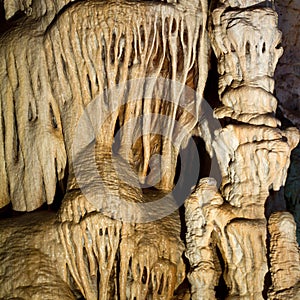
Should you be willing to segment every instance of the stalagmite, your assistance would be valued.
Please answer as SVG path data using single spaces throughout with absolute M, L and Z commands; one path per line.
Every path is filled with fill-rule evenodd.
M 267 271 L 266 251 L 264 249 L 264 245 L 266 237 L 266 221 L 259 216 L 251 218 L 252 209 L 247 211 L 247 208 L 237 208 L 223 201 L 223 200 L 217 189 L 215 180 L 211 178 L 205 178 L 201 180 L 198 188 L 185 203 L 186 209 L 186 220 L 188 229 L 187 236 L 187 250 L 186 254 L 191 264 L 192 270 L 188 277 L 192 285 L 192 299 L 215 299 L 215 289 L 218 285 L 220 276 L 222 272 L 221 263 L 217 255 L 218 250 L 221 254 L 225 265 L 225 270 L 222 275 L 226 284 L 230 289 L 228 299 L 263 299 L 262 296 L 264 277 Z
M 271 299 L 299 299 L 300 289 L 300 257 L 299 248 L 295 237 L 296 235 L 296 225 L 292 215 L 287 212 L 276 212 L 271 215 L 268 226 L 271 237 L 270 240 L 270 259 L 271 265 L 270 270 L 272 278 L 272 285 L 269 297 Z
M 285 184 L 291 152 L 299 142 L 299 133 L 296 128 L 278 129 L 280 123 L 275 116 L 277 101 L 273 94 L 274 88 L 274 73 L 277 62 L 283 51 L 280 46 L 281 34 L 277 27 L 277 16 L 272 3 L 260 3 L 256 1 L 220 1 L 219 5 L 213 8 L 210 29 L 210 36 L 213 48 L 218 61 L 219 83 L 219 95 L 222 105 L 214 110 L 215 116 L 225 121 L 225 127 L 216 131 L 212 145 L 218 161 L 222 178 L 219 196 L 214 179 L 202 179 L 198 188 L 186 202 L 187 244 L 186 254 L 191 264 L 191 270 L 188 276 L 192 287 L 192 299 L 216 299 L 215 290 L 221 274 L 228 289 L 227 299 L 264 299 L 265 279 L 268 269 L 267 255 L 268 251 L 266 240 L 267 236 L 266 203 L 270 190 L 279 191 Z M 288 237 L 284 241 L 284 233 L 278 233 L 281 222 L 272 215 L 269 227 L 271 236 L 270 247 L 272 286 L 273 291 L 269 293 L 270 299 L 278 299 L 276 292 L 285 289 L 284 283 L 279 280 L 291 271 L 292 265 L 282 257 Z M 298 262 L 299 256 L 294 239 L 294 232 L 290 232 L 293 240 L 287 247 Z M 298 283 L 297 266 L 292 272 L 296 278 L 287 288 L 296 287 Z M 298 299 L 297 292 L 288 293 L 290 299 Z M 215 203 L 216 196 L 219 200 L 217 206 Z M 221 255 L 221 262 L 217 262 Z M 219 269 L 223 262 L 223 269 Z M 219 252 L 219 258 L 215 255 Z
M 231 204 L 238 207 L 245 207 L 251 205 L 260 206 L 260 215 L 264 214 L 263 208 L 270 189 L 277 191 L 284 185 L 289 163 L 290 152 L 298 144 L 298 130 L 294 128 L 283 131 L 276 129 L 265 127 L 258 127 L 257 129 L 250 125 L 228 125 L 227 127 L 219 131 L 213 144 L 216 152 L 223 178 L 222 185 L 222 190 L 227 201 Z
M 276 128 L 279 123 L 274 116 L 277 105 L 277 99 L 272 95 L 274 88 L 274 80 L 273 78 L 276 65 L 283 51 L 280 47 L 281 34 L 277 27 L 277 16 L 274 10 L 268 7 L 258 7 L 254 9 L 245 10 L 244 7 L 228 10 L 226 4 L 217 9 L 213 13 L 212 21 L 214 27 L 211 33 L 213 47 L 219 61 L 218 70 L 220 74 L 219 85 L 219 91 L 220 99 L 224 105 L 216 110 L 216 116 L 220 118 L 229 117 L 245 123 L 257 125 L 267 125 Z M 257 3 L 251 3 L 253 6 Z M 251 6 L 249 2 L 247 6 Z

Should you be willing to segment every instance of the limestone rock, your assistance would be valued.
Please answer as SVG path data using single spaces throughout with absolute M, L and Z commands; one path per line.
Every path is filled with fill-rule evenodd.
M 62 246 L 59 242 L 59 236 L 55 224 L 55 213 L 35 213 L 10 219 L 1 220 L 0 249 L 1 264 L 0 267 L 0 299 L 62 299 L 76 299 L 74 295 L 71 291 L 67 282 L 65 281 L 67 276 L 65 260 L 65 256 L 63 255 Z
M 298 245 L 295 237 L 296 235 L 296 225 L 293 216 L 287 212 L 276 212 L 271 215 L 268 226 L 271 238 L 270 239 L 270 258 L 271 266 L 270 270 L 272 278 L 272 286 L 270 292 L 270 299 L 299 299 L 300 295 L 300 254 Z
M 152 295 L 153 299 L 171 299 L 176 290 L 185 277 L 185 267 L 182 258 L 184 248 L 180 236 L 180 225 L 178 215 L 175 213 L 163 220 L 153 223 L 136 225 L 132 224 L 123 224 L 117 220 L 113 220 L 98 213 L 88 213 L 77 223 L 66 221 L 62 223 L 57 222 L 55 213 L 35 213 L 1 221 L 0 252 L 1 261 L 0 272 L 0 299 L 7 299 L 15 298 L 22 299 L 77 299 L 80 295 L 87 299 L 111 299 L 117 294 L 123 299 L 133 298 L 144 299 Z
M 293 128 L 286 131 L 262 126 L 256 127 L 252 125 L 229 125 L 216 133 L 216 139 L 213 143 L 223 179 L 221 189 L 226 200 L 233 205 L 239 207 L 244 207 L 248 205 L 263 205 L 271 188 L 277 192 L 285 183 L 291 150 L 296 146 L 299 140 L 299 134 L 297 129 Z
M 197 9 L 184 2 L 175 6 L 163 3 L 152 4 L 143 1 L 133 7 L 131 2 L 105 2 L 85 1 L 68 5 L 65 10 L 59 6 L 67 3 L 59 0 L 55 5 L 57 18 L 45 14 L 36 19 L 26 18 L 22 26 L 1 37 L 0 65 L 1 95 L 1 144 L 0 148 L 1 208 L 11 202 L 15 210 L 28 211 L 36 209 L 45 202 L 51 204 L 54 198 L 57 181 L 62 181 L 65 173 L 72 174 L 72 147 L 77 126 L 84 109 L 94 115 L 94 124 L 101 124 L 101 132 L 96 132 L 98 143 L 112 148 L 116 128 L 124 128 L 119 134 L 119 153 L 135 166 L 142 183 L 147 181 L 151 156 L 161 154 L 162 158 L 157 166 L 158 171 L 163 169 L 161 181 L 157 183 L 157 187 L 164 190 L 172 190 L 179 149 L 187 140 L 197 122 L 199 108 L 207 74 L 208 63 L 206 59 L 207 47 L 207 37 L 205 31 L 206 13 L 199 14 L 206 7 L 199 2 Z M 185 84 L 188 78 L 192 78 L 189 89 Z M 95 110 L 93 103 L 102 109 Z M 125 23 L 123 15 L 128 17 Z M 95 136 L 88 136 L 84 141 Z
M 245 123 L 257 125 L 267 125 L 275 128 L 279 123 L 274 117 L 277 105 L 277 101 L 272 94 L 274 89 L 274 82 L 273 78 L 276 65 L 283 51 L 279 44 L 281 40 L 281 33 L 277 27 L 278 20 L 276 12 L 272 9 L 267 7 L 253 8 L 247 10 L 243 9 L 243 6 L 229 10 L 224 5 L 212 11 L 212 22 L 210 36 L 212 41 L 212 45 L 218 59 L 218 71 L 220 75 L 219 82 L 219 91 L 220 99 L 225 106 L 216 110 L 216 116 L 220 118 L 229 117 Z
M 31 14 L 31 10 L 32 0 L 24 0 L 26 1 L 20 0 L 12 0 L 14 1 L 8 0 L 4 0 L 4 4 L 5 14 L 6 19 L 8 19 L 12 17 L 16 12 L 21 11 L 25 11 L 25 13 L 29 15 Z
M 218 60 L 219 84 L 219 95 L 223 106 L 215 110 L 215 117 L 224 118 L 225 126 L 215 132 L 215 138 L 212 144 L 219 164 L 222 180 L 219 193 L 215 180 L 211 178 L 201 179 L 195 191 L 185 202 L 185 215 L 187 227 L 187 249 L 186 254 L 192 266 L 188 276 L 191 284 L 192 299 L 216 299 L 215 291 L 220 278 L 224 280 L 228 291 L 227 299 L 265 299 L 266 289 L 264 284 L 268 269 L 267 255 L 270 250 L 272 286 L 267 299 L 299 299 L 299 253 L 295 237 L 296 228 L 292 217 L 288 212 L 272 213 L 269 222 L 270 245 L 267 234 L 267 199 L 271 190 L 278 191 L 284 186 L 291 153 L 299 141 L 299 131 L 295 128 L 281 130 L 276 127 L 281 124 L 275 117 L 277 102 L 273 94 L 274 88 L 274 71 L 282 51 L 280 44 L 281 34 L 277 27 L 277 18 L 273 3 L 261 3 L 257 6 L 255 1 L 220 1 L 212 11 L 212 20 L 210 28 L 210 35 L 215 53 Z M 287 279 L 291 271 L 291 280 Z
M 274 91 L 274 71 L 283 51 L 280 43 L 282 38 L 273 1 L 246 0 L 134 1 L 10 0 L 3 0 L 1 4 L 10 28 L 0 36 L 0 208 L 11 205 L 13 209 L 26 212 L 35 210 L 45 203 L 50 205 L 57 196 L 57 186 L 61 184 L 64 196 L 57 214 L 38 212 L 0 221 L 0 299 L 119 299 L 144 300 L 231 299 L 299 299 L 300 287 L 299 251 L 295 237 L 295 222 L 289 212 L 272 212 L 271 194 L 282 189 L 285 185 L 291 153 L 300 140 L 297 128 L 285 128 L 276 117 L 277 101 Z M 219 75 L 218 92 L 222 104 L 213 111 L 202 97 L 208 73 L 209 38 L 216 57 Z M 296 46 L 283 58 L 277 78 L 285 77 L 297 83 L 297 64 L 290 70 L 292 52 L 297 53 L 297 36 L 283 35 L 283 43 Z M 298 106 L 295 100 L 286 105 L 294 91 L 284 79 L 278 88 L 283 114 L 290 117 L 289 110 Z M 221 182 L 200 172 L 200 147 L 210 163 L 220 169 Z M 280 19 L 280 25 L 296 23 L 298 7 L 292 0 L 288 10 L 295 9 L 290 20 Z M 196 151 L 191 155 L 180 155 L 195 139 Z M 185 157 L 193 167 L 184 166 Z M 178 209 L 185 199 L 185 210 Z M 269 273 L 271 277 L 270 287 L 267 280 Z M 280 8 L 287 6 L 284 0 Z
M 197 189 L 185 203 L 186 210 L 187 234 L 187 250 L 186 254 L 191 264 L 191 270 L 188 276 L 192 286 L 192 299 L 215 299 L 215 288 L 218 284 L 220 276 L 222 272 L 217 255 L 217 249 L 220 252 L 225 265 L 223 276 L 229 290 L 229 295 L 227 299 L 263 299 L 262 295 L 264 278 L 267 271 L 267 265 L 265 248 L 266 230 L 266 224 L 264 219 L 254 218 L 251 220 L 249 215 L 245 217 L 243 209 L 238 209 L 224 202 L 216 187 L 216 183 L 214 179 L 210 178 L 206 178 L 201 180 Z

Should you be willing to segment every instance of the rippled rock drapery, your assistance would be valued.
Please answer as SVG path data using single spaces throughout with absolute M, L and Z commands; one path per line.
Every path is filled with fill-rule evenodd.
M 3 108 L 1 155 L 7 163 L 1 163 L 2 184 L 1 195 L 2 206 L 11 201 L 15 210 L 30 211 L 38 207 L 45 201 L 50 204 L 54 197 L 56 181 L 63 178 L 67 158 L 72 161 L 72 145 L 75 125 L 86 106 L 97 97 L 118 84 L 124 84 L 124 91 L 120 88 L 118 97 L 109 100 L 110 94 L 104 95 L 100 113 L 99 122 L 105 122 L 101 118 L 111 118 L 102 127 L 103 133 L 97 139 L 111 148 L 116 127 L 122 127 L 126 121 L 135 117 L 134 122 L 138 123 L 138 116 L 158 113 L 169 116 L 169 124 L 164 124 L 168 129 L 166 138 L 172 139 L 174 132 L 174 118 L 190 133 L 198 120 L 192 115 L 185 115 L 189 112 L 198 113 L 200 103 L 194 103 L 194 98 L 190 97 L 187 104 L 182 91 L 170 90 L 173 105 L 163 103 L 158 99 L 154 101 L 157 92 L 156 82 L 140 81 L 144 78 L 157 78 L 158 83 L 160 77 L 176 81 L 184 85 L 190 77 L 190 86 L 196 89 L 200 95 L 203 91 L 207 74 L 206 47 L 206 37 L 204 27 L 205 17 L 202 13 L 202 6 L 195 10 L 192 5 L 184 5 L 173 6 L 162 4 L 152 5 L 145 2 L 132 7 L 131 3 L 126 1 L 118 3 L 110 2 L 85 1 L 75 3 L 62 12 L 52 21 L 50 12 L 33 26 L 30 18 L 21 28 L 17 27 L 11 34 L 3 37 L 1 52 L 1 73 Z M 137 167 L 140 178 L 146 177 L 151 153 L 162 152 L 162 168 L 168 171 L 160 183 L 161 189 L 168 190 L 172 188 L 174 176 L 174 168 L 169 168 L 169 164 L 176 165 L 177 153 L 168 142 L 158 139 L 155 135 L 145 134 L 142 138 L 141 150 L 137 147 L 137 158 L 128 158 Z M 121 153 L 134 152 L 133 132 L 139 124 L 132 123 L 124 129 L 120 139 Z M 156 121 L 155 116 L 142 119 L 143 131 L 148 132 Z M 139 85 L 133 82 L 131 87 L 130 80 L 140 79 Z M 180 112 L 180 106 L 190 109 Z M 25 184 L 18 185 L 20 178 Z M 5 132 L 12 132 L 6 136 L 4 143 Z M 32 148 L 26 147 L 29 142 Z M 124 22 L 123 14 L 127 16 Z M 33 172 L 32 164 L 36 166 Z
M 47 244 L 47 239 L 41 237 L 41 233 L 51 236 L 51 244 L 45 249 L 3 223 L 3 236 L 1 253 L 6 258 L 1 266 L 0 297 L 14 297 L 40 299 L 54 286 L 53 298 L 118 299 L 172 299 L 185 278 L 185 265 L 183 259 L 184 244 L 181 238 L 181 222 L 176 202 L 184 199 L 173 199 L 171 193 L 175 183 L 177 157 L 182 147 L 187 145 L 197 123 L 208 69 L 206 24 L 207 2 L 163 3 L 120 1 L 34 1 L 4 1 L 5 14 L 8 19 L 21 12 L 25 15 L 2 36 L 0 53 L 1 109 L 0 143 L 1 207 L 11 203 L 14 210 L 28 212 L 37 209 L 44 203 L 51 204 L 55 196 L 57 182 L 67 181 L 65 195 L 56 218 L 51 215 L 49 222 L 41 220 L 29 227 L 23 224 L 27 220 L 22 217 L 16 220 L 15 227 L 25 232 L 31 231 L 32 238 Z M 36 259 L 52 270 L 48 277 L 38 273 L 37 265 L 32 265 L 32 276 L 23 271 L 17 276 L 8 271 L 10 265 L 18 266 L 25 259 L 29 264 Z M 141 205 L 124 213 L 126 205 L 150 203 L 166 196 L 171 208 L 164 214 L 165 206 L 148 210 Z M 77 127 L 89 120 L 89 128 L 83 132 Z M 16 254 L 23 245 L 27 255 Z M 16 239 L 14 247 L 5 242 Z M 95 195 L 99 197 L 99 203 L 90 199 Z M 30 287 L 31 276 L 37 277 Z M 44 289 L 38 286 L 39 281 Z
M 287 212 L 275 212 L 270 217 L 268 226 L 271 238 L 270 239 L 270 256 L 272 279 L 272 287 L 270 290 L 269 299 L 299 299 L 300 265 L 299 248 L 295 237 L 296 235 L 296 226 L 292 215 Z
M 17 20 L 0 38 L 0 112 L 0 208 L 10 203 L 15 210 L 29 212 L 38 209 L 43 203 L 52 204 L 58 185 L 67 181 L 59 213 L 34 212 L 17 218 L 1 220 L 0 253 L 0 299 L 122 299 L 214 299 L 218 297 L 230 299 L 297 299 L 299 292 L 299 253 L 295 238 L 295 223 L 288 212 L 273 212 L 267 220 L 265 208 L 270 190 L 279 191 L 285 183 L 291 152 L 300 139 L 296 128 L 282 129 L 276 116 L 277 100 L 274 95 L 274 70 L 282 53 L 281 38 L 273 3 L 254 0 L 222 0 L 213 4 L 208 25 L 208 3 L 204 1 L 138 1 L 2 0 L 6 18 Z M 183 187 L 180 175 L 184 169 L 182 151 L 192 140 L 192 135 L 200 135 L 213 162 L 217 162 L 222 178 L 219 186 L 215 178 L 205 177 L 198 182 L 198 175 L 187 169 L 186 177 L 190 177 L 190 186 Z M 202 97 L 208 73 L 209 57 L 207 26 L 211 44 L 218 60 L 220 106 L 213 113 L 223 123 L 223 128 L 208 112 Z M 177 210 L 186 198 L 185 212 Z M 189 157 L 193 164 L 199 165 L 194 155 Z M 184 237 L 185 224 L 187 228 L 185 250 Z M 267 281 L 269 271 L 272 282 Z M 192 194 L 185 192 L 193 187 Z M 189 263 L 183 257 L 184 250 Z M 187 287 L 186 276 L 191 286 Z

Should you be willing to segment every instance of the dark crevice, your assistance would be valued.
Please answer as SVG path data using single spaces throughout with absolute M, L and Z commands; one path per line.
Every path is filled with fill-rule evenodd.
M 0 1 L 0 36 L 9 30 L 17 26 L 27 18 L 25 12 L 20 10 L 15 13 L 9 20 L 6 20 L 5 16 L 5 12 L 4 8 L 3 1 Z
M 190 292 L 191 287 L 189 282 L 187 278 L 185 278 L 181 284 L 178 287 L 175 291 L 174 294 L 174 298 L 171 299 L 191 299 L 186 297 L 190 294 L 189 290 Z
M 114 133 L 114 139 L 112 147 L 112 151 L 114 154 L 118 154 L 121 146 L 121 139 L 120 132 L 121 126 L 119 117 L 118 117 L 115 124 Z
M 53 128 L 56 129 L 58 128 L 58 125 L 57 120 L 54 113 L 53 108 L 51 102 L 49 105 L 49 110 L 51 123 Z
M 14 116 L 13 114 L 14 122 L 14 132 L 13 136 L 14 136 L 13 142 L 13 146 L 14 152 L 13 151 L 14 157 L 14 161 L 16 164 L 19 160 L 19 156 L 20 144 L 18 132 L 18 126 L 16 113 L 15 104 L 14 107 Z
M 251 42 L 247 41 L 245 47 L 245 53 L 246 55 L 250 55 L 250 43 Z
M 115 262 L 116 266 L 115 270 L 116 274 L 115 273 L 116 278 L 115 295 L 118 298 L 116 299 L 120 299 L 120 288 L 121 290 L 120 283 L 120 277 L 122 277 L 117 275 L 120 274 L 121 270 L 121 266 L 120 251 L 120 247 L 118 247 L 118 249 L 116 253 L 116 257 Z
M 229 291 L 229 288 L 228 288 L 224 279 L 223 275 L 225 271 L 225 263 L 222 256 L 220 249 L 217 246 L 216 248 L 216 252 L 220 265 L 222 272 L 222 273 L 219 279 L 218 286 L 215 287 L 216 297 L 216 299 L 221 300 L 225 300 L 228 295 Z
M 15 213 L 12 207 L 12 203 L 9 203 L 9 204 L 1 208 L 0 209 L 0 219 L 10 218 L 15 216 Z
M 98 300 L 100 295 L 100 290 L 99 288 L 101 279 L 100 268 L 98 265 L 96 276 L 96 285 L 97 285 L 96 287 L 98 291 Z
M 28 120 L 29 122 L 33 120 L 33 115 L 31 102 L 29 102 L 28 111 Z
M 88 73 L 86 77 L 87 81 L 88 90 L 90 97 L 90 99 L 93 99 L 92 87 L 92 83 L 89 75 Z
M 6 125 L 5 121 L 4 114 L 3 110 L 0 110 L 1 118 L 1 125 L 2 133 L 3 141 L 7 140 L 6 139 Z M 5 152 L 5 149 L 4 150 Z
M 48 207 L 48 211 L 49 210 L 57 212 L 59 209 L 61 205 L 63 199 L 66 193 L 67 182 L 68 174 L 68 161 L 64 171 L 64 175 L 62 179 L 60 180 L 58 180 L 59 176 L 58 175 L 57 165 L 57 161 L 55 158 L 55 164 L 56 176 L 57 180 L 55 193 L 53 201 Z
M 65 60 L 63 57 L 63 55 L 61 55 L 61 59 L 62 67 L 65 78 L 68 78 L 67 73 L 66 61 Z
M 162 295 L 163 291 L 164 276 L 164 274 L 162 274 L 159 285 L 158 294 L 158 295 Z
M 115 49 L 117 45 L 116 44 L 116 39 L 117 41 L 116 34 L 117 33 L 113 32 L 112 35 L 110 46 L 110 54 L 109 52 L 110 58 L 110 63 L 113 64 L 115 63 Z
M 270 216 L 273 212 L 280 211 L 286 211 L 286 203 L 284 197 L 284 189 L 283 187 L 278 191 L 270 190 L 269 193 L 269 195 L 265 203 L 265 216 L 267 220 L 268 220 Z
M 221 106 L 222 104 L 219 99 L 218 89 L 218 85 L 219 75 L 217 69 L 217 63 L 218 65 L 217 59 L 214 53 L 211 50 L 210 61 L 210 69 L 208 73 L 208 76 L 206 84 L 204 91 L 204 97 L 205 99 L 211 107 L 213 109 Z
M 146 284 L 147 282 L 147 277 L 148 279 L 147 274 L 147 269 L 144 265 L 142 276 L 142 280 L 141 280 L 143 284 Z

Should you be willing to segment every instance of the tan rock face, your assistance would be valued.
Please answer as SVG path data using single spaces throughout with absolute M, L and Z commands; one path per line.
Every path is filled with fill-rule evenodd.
M 1 37 L 0 69 L 1 87 L 1 137 L 0 164 L 1 208 L 10 202 L 16 211 L 33 211 L 44 203 L 51 204 L 55 194 L 57 182 L 67 179 L 66 193 L 56 218 L 52 218 L 49 226 L 38 228 L 38 219 L 33 225 L 32 234 L 42 241 L 40 233 L 52 235 L 49 240 L 56 249 L 50 249 L 29 244 L 31 240 L 17 234 L 10 228 L 3 227 L 4 235 L 21 245 L 28 242 L 27 252 L 32 252 L 19 277 L 8 270 L 10 265 L 17 267 L 26 258 L 18 260 L 13 246 L 5 246 L 5 240 L 1 241 L 1 255 L 7 258 L 1 266 L 3 288 L 0 297 L 14 296 L 22 298 L 43 299 L 48 295 L 38 286 L 38 282 L 50 289 L 53 285 L 60 298 L 111 299 L 171 299 L 186 276 L 182 255 L 184 250 L 177 200 L 170 193 L 174 185 L 177 157 L 181 147 L 186 145 L 197 122 L 208 67 L 207 54 L 207 36 L 205 30 L 207 8 L 204 3 L 182 3 L 175 4 L 124 1 L 118 2 L 82 1 L 74 4 L 63 1 L 5 1 L 6 18 L 11 19 L 21 11 L 26 13 L 21 27 L 17 25 Z M 167 195 L 166 201 L 171 208 L 167 214 L 163 213 L 165 206 L 153 204 L 153 209 L 147 209 L 151 202 Z M 49 276 L 44 278 L 37 270 L 38 261 L 49 267 Z M 31 277 L 26 274 L 25 269 L 31 270 L 37 279 L 30 284 Z M 21 217 L 15 225 L 29 230 Z M 93 195 L 100 195 L 100 205 L 90 200 Z M 128 209 L 130 203 L 141 204 L 137 209 Z M 150 186 L 154 189 L 145 194 L 141 188 Z M 87 125 L 85 115 L 90 123 L 82 132 L 79 124 Z M 103 184 L 100 189 L 97 183 L 100 177 Z M 9 277 L 15 282 L 10 286 Z M 122 131 L 115 137 L 119 127 Z M 48 279 L 49 285 L 43 283 Z
M 280 46 L 281 34 L 277 27 L 277 16 L 272 7 L 264 7 L 266 3 L 255 7 L 256 2 L 221 1 L 220 5 L 212 11 L 212 18 L 210 36 L 218 62 L 219 82 L 219 95 L 223 106 L 215 110 L 215 116 L 219 118 L 227 118 L 225 127 L 215 131 L 215 139 L 212 144 L 218 161 L 222 178 L 220 189 L 222 196 L 218 192 L 215 181 L 210 178 L 202 179 L 194 193 L 186 200 L 187 248 L 186 255 L 191 263 L 191 269 L 188 277 L 191 283 L 192 299 L 216 299 L 215 290 L 221 274 L 228 289 L 227 299 L 264 299 L 265 280 L 268 269 L 268 243 L 265 213 L 265 205 L 270 190 L 279 191 L 285 183 L 290 154 L 299 142 L 299 134 L 296 128 L 281 130 L 276 128 L 280 123 L 275 117 L 277 102 L 272 94 L 274 89 L 274 71 L 283 50 Z M 269 220 L 271 273 L 272 283 L 269 294 L 269 299 L 282 299 L 287 296 L 292 299 L 297 299 L 298 283 L 298 265 L 299 255 L 295 238 L 295 224 L 289 213 L 274 213 Z M 288 272 L 292 272 L 292 282 L 283 279 Z M 283 259 L 285 251 L 295 257 Z M 289 239 L 289 231 L 293 238 Z M 295 266 L 290 262 L 295 260 Z
M 76 299 L 65 279 L 67 274 L 66 270 L 65 255 L 63 255 L 62 245 L 59 241 L 59 236 L 55 222 L 56 221 L 55 214 L 46 212 L 34 213 L 16 218 L 1 220 L 0 251 L 1 262 L 0 273 L 0 297 L 4 299 L 38 299 Z
M 71 175 L 72 147 L 77 123 L 84 109 L 98 97 L 100 109 L 97 113 L 97 120 L 102 126 L 97 138 L 102 147 L 112 147 L 115 129 L 124 127 L 120 135 L 119 147 L 118 151 L 131 163 L 135 165 L 138 175 L 144 182 L 149 170 L 150 158 L 153 153 L 162 155 L 161 163 L 158 167 L 163 175 L 158 185 L 159 189 L 170 190 L 173 186 L 175 167 L 180 146 L 196 125 L 201 97 L 195 102 L 195 95 L 186 97 L 185 82 L 190 78 L 189 83 L 200 95 L 203 91 L 207 72 L 206 49 L 206 37 L 202 23 L 206 21 L 200 4 L 197 10 L 183 4 L 177 6 L 143 3 L 133 6 L 131 2 L 109 3 L 89 1 L 72 5 L 64 11 L 51 23 L 50 16 L 46 15 L 40 22 L 36 21 L 33 29 L 30 18 L 22 27 L 2 38 L 1 59 L 2 104 L 3 120 L 1 129 L 3 134 L 1 151 L 1 200 L 2 206 L 12 202 L 14 209 L 22 211 L 30 211 L 40 206 L 43 202 L 52 203 L 55 191 L 56 181 L 62 179 L 68 160 L 70 167 L 68 171 Z M 168 82 L 160 83 L 159 78 L 175 81 L 177 86 L 169 86 Z M 139 139 L 138 129 L 142 135 L 140 148 L 133 146 Z M 180 135 L 176 124 L 187 132 Z M 157 114 L 166 116 L 165 120 L 157 119 Z M 103 94 L 105 89 L 109 90 L 108 95 Z M 171 90 L 167 93 L 162 91 L 167 88 Z M 19 177 L 25 185 L 19 184 Z M 44 22 L 50 23 L 44 28 Z M 31 27 L 30 31 L 24 27 Z
M 258 205 L 263 207 L 270 188 L 277 192 L 284 184 L 287 174 L 291 150 L 297 145 L 299 136 L 297 128 L 292 128 L 286 131 L 282 131 L 269 127 L 256 127 L 252 125 L 229 125 L 217 133 L 214 146 L 223 178 L 222 185 L 222 189 L 225 199 L 232 205 L 239 207 L 244 207 L 250 205 Z
M 177 213 L 159 221 L 146 224 L 124 224 L 98 213 L 87 213 L 79 223 L 67 222 L 58 223 L 55 214 L 43 212 L 27 215 L 12 219 L 2 220 L 1 225 L 1 240 L 0 255 L 2 263 L 0 270 L 0 297 L 8 298 L 31 299 L 75 299 L 82 296 L 86 299 L 111 299 L 117 297 L 121 299 L 146 299 L 150 296 L 154 299 L 171 299 L 175 291 L 185 278 L 185 265 L 182 258 L 182 254 L 184 247 L 180 237 L 180 226 L 179 217 Z
M 229 117 L 245 123 L 257 125 L 265 125 L 276 127 L 279 123 L 273 116 L 276 110 L 277 104 L 276 98 L 272 95 L 274 88 L 274 82 L 273 78 L 276 65 L 283 51 L 279 44 L 281 40 L 281 33 L 277 28 L 277 16 L 274 10 L 270 8 L 259 8 L 246 10 L 242 9 L 227 10 L 225 5 L 213 11 L 211 36 L 212 38 L 212 44 L 219 62 L 218 69 L 220 75 L 219 84 L 219 91 L 220 99 L 225 106 L 216 110 L 216 116 L 219 118 Z
M 17 0 L 4 0 L 5 18 L 11 20 L 24 14 L 0 39 L 0 208 L 10 203 L 14 210 L 28 212 L 53 202 L 58 184 L 66 181 L 64 196 L 57 214 L 38 212 L 0 221 L 0 298 L 7 299 L 145 299 L 253 299 L 298 299 L 300 282 L 299 253 L 295 238 L 295 222 L 288 212 L 274 212 L 266 219 L 267 201 L 270 191 L 279 191 L 285 184 L 291 152 L 299 142 L 299 131 L 295 128 L 282 129 L 276 116 L 277 100 L 274 94 L 274 71 L 282 54 L 281 37 L 273 1 L 241 0 L 221 0 L 211 4 L 210 12 L 206 1 L 121 1 Z M 199 155 L 185 155 L 196 171 L 184 165 L 182 151 L 189 146 L 195 133 L 203 138 L 208 156 L 218 167 L 221 175 L 220 185 L 213 177 L 200 178 Z M 208 114 L 211 109 L 202 97 L 208 72 L 209 39 L 218 62 L 220 107 L 214 109 L 214 117 Z M 180 177 L 185 167 L 189 185 Z M 185 199 L 185 212 L 178 209 Z M 267 281 L 269 271 L 272 282 Z
M 300 266 L 299 261 L 299 248 L 295 237 L 296 235 L 296 225 L 293 216 L 287 212 L 276 212 L 271 215 L 268 226 L 271 237 L 270 240 L 270 258 L 271 266 L 270 271 L 272 275 L 272 288 L 270 291 L 270 299 L 298 299 L 299 297 Z
M 215 180 L 211 178 L 206 178 L 201 180 L 196 192 L 185 202 L 186 210 L 186 220 L 188 229 L 187 236 L 187 250 L 186 254 L 191 264 L 192 272 L 188 275 L 192 286 L 192 299 L 215 299 L 215 288 L 218 284 L 221 273 L 220 263 L 217 256 L 217 249 L 221 252 L 225 265 L 225 270 L 223 276 L 227 286 L 230 288 L 228 299 L 263 299 L 262 295 L 264 278 L 268 269 L 267 264 L 265 245 L 266 233 L 266 221 L 256 212 L 257 217 L 252 219 L 250 215 L 245 215 L 247 208 L 242 208 L 238 209 L 223 201 L 221 196 L 218 192 Z

